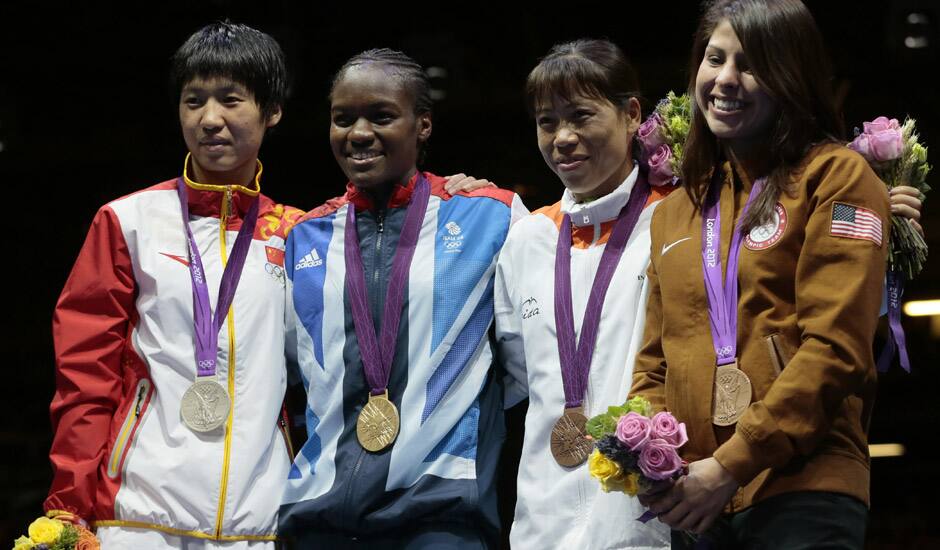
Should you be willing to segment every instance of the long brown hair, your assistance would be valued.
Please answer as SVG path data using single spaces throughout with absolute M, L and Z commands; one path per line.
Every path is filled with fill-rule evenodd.
M 716 0 L 707 4 L 695 35 L 689 66 L 689 92 L 695 98 L 696 75 L 712 33 L 721 22 L 727 20 L 741 43 L 752 73 L 760 86 L 775 102 L 778 114 L 766 136 L 765 152 L 770 169 L 765 187 L 742 222 L 744 229 L 748 230 L 771 219 L 774 207 L 782 192 L 788 192 L 792 173 L 811 147 L 819 142 L 840 140 L 844 134 L 844 126 L 838 113 L 832 88 L 830 65 L 821 35 L 810 12 L 800 0 Z M 693 101 L 692 123 L 682 162 L 682 174 L 686 190 L 695 205 L 701 208 L 708 189 L 711 171 L 717 169 L 722 156 L 721 143 L 710 130 L 698 105 Z

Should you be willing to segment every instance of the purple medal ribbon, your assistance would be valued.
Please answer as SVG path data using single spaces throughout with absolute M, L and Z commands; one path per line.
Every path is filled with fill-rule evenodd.
M 906 338 L 901 322 L 900 298 L 903 292 L 904 278 L 901 273 L 888 270 L 887 275 L 888 313 L 890 334 L 885 346 L 880 355 L 877 364 L 877 372 L 887 372 L 897 351 L 901 367 L 909 373 L 911 368 L 906 346 Z
M 570 216 L 565 214 L 560 227 L 556 250 L 554 295 L 556 328 L 566 408 L 581 407 L 587 383 L 604 301 L 610 282 L 626 246 L 627 242 L 650 195 L 650 188 L 644 175 L 640 173 L 627 203 L 620 212 L 602 255 L 590 292 L 582 324 L 580 338 L 576 345 L 571 290 L 571 259 L 572 233 Z
M 216 372 L 218 334 L 234 297 L 244 265 L 258 216 L 259 200 L 253 201 L 245 216 L 221 279 L 215 313 L 211 311 L 204 267 L 189 224 L 189 211 L 186 186 L 182 178 L 179 178 L 177 187 L 190 256 L 189 268 L 192 282 L 194 324 L 196 336 L 197 377 L 214 376 Z
M 710 324 L 718 365 L 732 364 L 736 359 L 738 283 L 737 278 L 738 272 L 740 248 L 743 237 L 741 221 L 746 215 L 753 201 L 759 194 L 765 182 L 765 178 L 758 179 L 753 185 L 740 217 L 734 227 L 724 281 L 722 286 L 720 201 L 721 185 L 720 171 L 716 170 L 716 176 L 712 181 L 702 218 L 702 258 Z
M 427 209 L 431 189 L 423 175 L 419 173 L 413 191 L 394 256 L 391 274 L 388 283 L 380 336 L 376 337 L 371 311 L 368 305 L 368 298 L 356 224 L 355 205 L 348 203 L 344 237 L 346 276 L 346 287 L 349 293 L 356 336 L 359 346 L 366 379 L 370 387 L 370 395 L 379 395 L 386 391 L 390 374 L 401 315 L 404 290 L 407 284 L 410 266 L 415 252 L 422 223 Z

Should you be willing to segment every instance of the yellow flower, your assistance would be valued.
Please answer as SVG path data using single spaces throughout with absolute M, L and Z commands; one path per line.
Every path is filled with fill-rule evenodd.
M 639 475 L 635 472 L 629 474 L 624 478 L 622 491 L 627 494 L 631 496 L 636 496 L 638 489 L 639 485 L 638 483 L 639 479 Z
M 51 544 L 56 541 L 64 529 L 64 525 L 61 521 L 44 517 L 40 517 L 31 524 L 28 529 L 29 536 L 35 544 Z
M 608 480 L 619 476 L 621 472 L 620 466 L 606 457 L 599 451 L 595 449 L 589 458 L 589 472 L 591 476 L 596 478 L 601 481 L 602 485 Z
M 28 550 L 33 549 L 34 545 L 33 541 L 29 538 L 25 536 L 21 536 L 14 541 L 14 545 L 13 550 Z

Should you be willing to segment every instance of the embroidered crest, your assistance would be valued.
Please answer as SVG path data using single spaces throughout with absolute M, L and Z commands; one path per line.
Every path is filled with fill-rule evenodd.
M 872 211 L 861 207 L 839 202 L 833 203 L 830 231 L 830 235 L 838 237 L 868 240 L 881 247 L 883 238 L 883 227 L 881 218 Z
M 766 224 L 753 228 L 745 238 L 745 247 L 751 250 L 757 251 L 766 249 L 778 242 L 785 232 L 788 224 L 787 212 L 784 206 L 779 201 L 775 206 L 772 220 Z

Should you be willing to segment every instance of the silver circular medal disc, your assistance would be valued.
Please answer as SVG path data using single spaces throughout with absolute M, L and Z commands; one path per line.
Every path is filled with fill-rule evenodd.
M 196 432 L 209 432 L 223 425 L 226 421 L 229 415 L 231 403 L 228 395 L 223 386 L 213 379 L 197 379 L 187 390 L 182 397 L 180 411 L 183 422 L 192 430 Z

